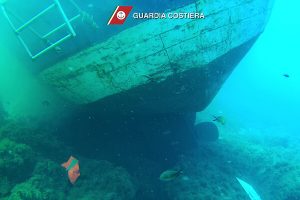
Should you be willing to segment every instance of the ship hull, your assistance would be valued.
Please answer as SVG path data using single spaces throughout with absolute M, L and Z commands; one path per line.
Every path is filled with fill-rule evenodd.
M 151 113 L 194 112 L 203 110 L 211 101 L 235 67 L 248 51 L 265 28 L 271 11 L 272 1 L 248 0 L 234 0 L 228 1 L 225 6 L 221 1 L 208 0 L 204 2 L 199 1 L 181 8 L 175 12 L 202 12 L 206 15 L 204 19 L 194 19 L 174 20 L 170 19 L 154 20 L 149 20 L 128 29 L 112 37 L 106 41 L 91 47 L 70 57 L 47 69 L 40 74 L 40 78 L 45 82 L 56 89 L 62 96 L 77 104 L 92 106 L 104 113 Z

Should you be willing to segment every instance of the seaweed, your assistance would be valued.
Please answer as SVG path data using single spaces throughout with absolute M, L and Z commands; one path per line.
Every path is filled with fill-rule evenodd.
M 70 148 L 66 147 L 56 136 L 56 133 L 44 127 L 30 127 L 24 123 L 10 120 L 0 127 L 0 138 L 6 138 L 10 140 L 30 146 L 30 148 L 34 150 L 36 154 L 42 156 L 56 160 L 62 159 L 69 154 Z
M 13 186 L 12 185 L 12 184 L 8 179 L 6 176 L 0 176 L 0 198 L 5 196 L 8 195 Z
M 107 161 L 83 160 L 85 164 L 81 171 L 83 175 L 78 181 L 76 185 L 70 192 L 68 196 L 69 200 L 77 199 L 78 200 L 91 200 L 95 199 L 112 200 L 127 200 L 134 199 L 136 191 L 136 186 L 128 172 L 124 168 L 116 166 L 111 163 Z
M 0 175 L 6 176 L 16 180 L 23 179 L 30 175 L 31 171 L 32 171 L 35 158 L 34 152 L 32 150 L 28 145 L 17 143 L 8 139 L 3 139 L 1 140 L 0 141 Z
M 10 196 L 6 199 L 11 200 L 46 200 L 44 199 L 51 200 L 62 200 L 66 199 L 65 192 L 69 187 L 68 182 L 63 177 L 65 172 L 60 166 L 60 165 L 49 160 L 44 160 L 39 162 L 38 162 L 35 168 L 32 176 L 28 180 L 16 185 L 11 191 Z

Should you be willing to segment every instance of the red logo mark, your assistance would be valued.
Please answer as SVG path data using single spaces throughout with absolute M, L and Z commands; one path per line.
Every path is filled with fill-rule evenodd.
M 122 25 L 125 21 L 133 7 L 131 6 L 117 6 L 116 10 L 115 10 L 110 19 L 108 22 L 108 25 Z

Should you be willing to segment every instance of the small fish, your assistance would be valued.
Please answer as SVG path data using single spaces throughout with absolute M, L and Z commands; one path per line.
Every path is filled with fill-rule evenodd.
M 175 179 L 184 173 L 183 172 L 182 170 L 178 170 L 170 169 L 168 170 L 167 170 L 161 173 L 159 179 L 162 181 L 170 181 Z
M 283 74 L 284 77 L 289 78 L 291 76 L 288 74 Z
M 69 160 L 61 165 L 61 166 L 65 168 L 68 173 L 68 177 L 71 183 L 74 184 L 75 184 L 76 181 L 80 175 L 79 166 L 79 161 L 75 158 L 72 156 L 70 156 Z
M 100 28 L 96 22 L 95 21 L 93 15 L 90 14 L 86 12 L 82 11 L 81 14 L 81 18 L 82 22 L 83 22 L 89 25 L 94 29 L 98 29 Z
M 61 47 L 59 46 L 55 46 L 57 47 L 54 47 L 55 52 L 58 53 L 62 53 L 63 51 Z
M 214 119 L 212 120 L 219 123 L 223 125 L 225 125 L 226 122 L 224 117 L 222 116 L 213 116 Z
M 147 78 L 149 82 L 159 82 L 159 78 L 158 77 L 154 77 L 150 75 L 141 75 L 146 78 Z
M 60 46 L 57 46 L 53 47 L 53 50 L 57 53 L 62 53 L 63 51 L 61 47 Z M 44 40 L 45 44 L 49 46 L 53 45 L 53 44 L 49 39 L 45 39 L 47 40 Z
M 173 27 L 175 28 L 173 29 L 177 30 L 181 28 L 181 26 L 179 25 L 177 25 Z

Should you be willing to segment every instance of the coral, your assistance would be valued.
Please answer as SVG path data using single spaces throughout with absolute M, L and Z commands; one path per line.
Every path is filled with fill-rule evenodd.
M 75 199 L 80 200 L 92 200 L 96 199 L 111 200 L 125 200 L 133 199 L 136 192 L 136 188 L 132 181 L 132 179 L 128 173 L 125 169 L 121 167 L 117 167 L 110 163 L 106 161 L 102 161 L 82 160 L 81 176 L 80 178 L 70 192 L 67 199 L 71 200 Z
M 0 142 L 0 197 L 3 197 L 9 193 L 12 187 L 12 185 L 24 180 L 30 176 L 32 172 L 34 163 L 34 154 L 31 148 L 24 144 L 20 144 L 12 141 L 8 139 L 2 139 Z
M 10 200 L 62 200 L 66 199 L 65 195 L 65 191 L 69 188 L 68 182 L 62 177 L 65 177 L 65 171 L 61 168 L 59 164 L 53 162 L 48 160 L 45 160 L 38 163 L 35 168 L 32 177 L 26 181 L 17 185 L 12 189 L 11 194 L 7 199 Z
M 38 177 L 33 178 L 35 179 L 30 179 L 29 181 L 16 185 L 11 192 L 12 194 L 6 199 L 9 200 L 41 200 L 46 199 L 46 196 L 33 184 L 35 181 L 39 182 L 39 180 L 34 180 Z
M 249 199 L 249 198 L 235 179 L 236 176 L 241 178 L 250 183 L 260 195 L 262 199 L 285 200 L 298 200 L 300 196 L 300 158 L 298 153 L 300 149 L 299 146 L 294 145 L 289 141 L 283 140 L 274 136 L 268 138 L 264 135 L 239 135 L 233 132 L 226 132 L 225 136 L 215 144 L 205 145 L 201 146 L 191 154 L 182 158 L 178 165 L 184 170 L 184 176 L 172 182 L 165 183 L 164 185 L 168 194 L 171 199 L 211 199 Z
M 33 166 L 35 156 L 31 148 L 27 145 L 14 142 L 8 139 L 2 139 L 0 142 L 0 174 L 4 175 L 10 178 L 13 178 L 18 179 L 23 178 L 30 174 Z
M 294 145 L 293 142 L 273 135 L 269 139 L 266 135 L 250 134 L 246 134 L 240 135 L 233 132 L 226 132 L 223 138 L 215 144 L 202 146 L 191 155 L 186 156 L 179 163 L 185 173 L 186 178 L 178 179 L 171 183 L 166 183 L 165 187 L 171 199 L 249 199 L 235 179 L 236 176 L 241 178 L 250 183 L 260 195 L 262 199 L 283 200 L 298 200 L 300 196 L 300 168 L 299 145 Z
M 0 176 L 0 198 L 3 197 L 9 193 L 12 187 L 12 184 L 11 184 L 6 176 L 2 177 L 4 176 Z
M 237 170 L 237 173 L 250 178 L 256 181 L 254 185 L 258 185 L 257 192 L 265 199 L 281 200 L 296 199 L 300 197 L 300 158 L 298 153 L 300 149 L 298 145 L 293 145 L 294 141 L 290 138 L 282 138 L 282 136 L 274 136 L 276 135 L 267 136 L 262 133 L 259 135 L 254 136 L 250 134 L 248 136 L 244 135 L 242 137 L 236 135 L 223 141 L 223 147 L 219 150 L 224 153 L 223 158 L 230 157 L 232 163 Z M 228 132 L 228 136 L 233 135 Z
M 209 151 L 201 148 L 201 152 L 199 152 L 195 155 L 190 155 L 186 157 L 181 158 L 179 165 L 183 171 L 183 175 L 174 180 L 169 182 L 163 183 L 163 186 L 171 199 L 184 200 L 192 200 L 199 199 L 208 200 L 231 199 L 248 200 L 249 198 L 245 193 L 237 181 L 236 182 L 235 174 L 230 168 L 228 163 L 218 160 L 218 155 L 215 155 L 210 151 L 211 158 L 206 158 L 203 156 L 207 156 Z
M 70 184 L 68 180 L 66 171 L 59 164 L 49 160 L 45 160 L 38 162 L 33 172 L 33 176 L 26 181 L 17 185 L 11 190 L 11 195 L 6 199 L 9 200 L 52 200 L 67 200 L 65 199 L 74 200 L 92 200 L 96 199 L 113 200 L 133 199 L 135 195 L 136 190 L 131 178 L 124 168 L 117 167 L 106 161 L 96 161 L 80 159 L 83 163 L 81 170 L 81 175 L 75 185 Z
M 6 138 L 1 140 L 0 141 L 0 177 L 5 176 L 9 184 L 5 184 L 4 179 L 0 182 L 1 186 L 0 197 L 7 195 L 10 191 L 12 185 L 16 185 L 11 192 L 10 199 L 38 199 L 47 195 L 54 192 L 53 188 L 57 188 L 54 180 L 60 170 L 59 180 L 65 176 L 65 171 L 61 169 L 60 165 L 49 161 L 43 161 L 44 158 L 51 157 L 55 160 L 60 160 L 60 156 L 69 153 L 66 149 L 50 132 L 44 131 L 40 128 L 28 127 L 23 123 L 11 121 L 7 121 L 0 129 L 0 138 Z M 40 190 L 40 186 L 45 183 L 48 184 L 44 189 Z M 36 163 L 37 160 L 42 160 L 38 163 Z M 54 166 L 56 166 L 56 171 L 54 170 Z M 27 179 L 27 182 L 22 182 Z M 56 196 L 52 199 L 57 199 Z
M 35 175 L 35 176 L 31 178 L 27 181 L 17 185 L 12 189 L 11 194 L 8 199 L 9 200 L 57 200 L 61 200 L 65 199 L 65 195 L 61 189 L 62 188 L 56 187 L 55 188 L 55 184 L 51 185 L 51 184 L 53 180 L 46 180 L 50 177 L 46 178 L 45 176 L 41 175 Z
M 51 158 L 56 161 L 62 159 L 69 154 L 70 149 L 69 149 L 61 142 L 57 138 L 54 133 L 46 128 L 36 127 L 28 127 L 28 124 L 21 122 L 7 121 L 4 125 L 0 127 L 0 138 L 7 138 L 16 142 L 25 144 L 30 146 L 36 153 L 48 158 Z
M 265 195 L 271 199 L 278 200 L 296 200 L 300 199 L 300 165 L 298 164 L 292 164 L 292 162 L 279 162 L 266 168 L 266 170 L 261 174 L 260 181 L 264 184 L 265 188 L 268 193 Z M 275 195 L 276 193 L 276 197 L 274 197 Z

